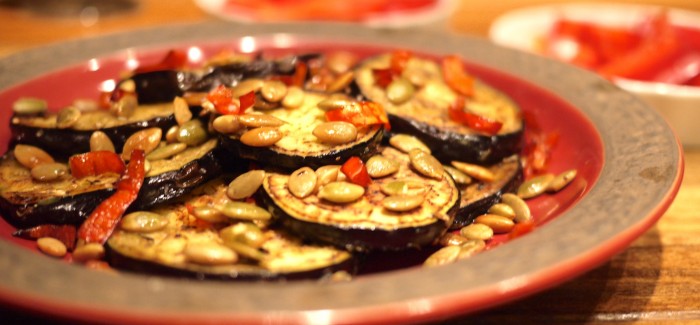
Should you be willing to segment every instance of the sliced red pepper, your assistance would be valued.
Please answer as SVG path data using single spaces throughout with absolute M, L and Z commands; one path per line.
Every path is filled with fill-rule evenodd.
M 63 225 L 45 224 L 30 228 L 17 230 L 13 234 L 13 236 L 29 239 L 33 239 L 35 240 L 44 237 L 49 237 L 54 238 L 62 242 L 70 252 L 75 248 L 77 235 L 75 226 L 71 225 Z
M 394 76 L 389 68 L 385 68 L 387 69 L 373 69 L 372 71 L 375 81 L 375 83 L 381 87 L 382 88 L 387 88 L 389 84 L 393 81 Z
M 367 187 L 370 183 L 371 179 L 365 166 L 362 160 L 358 156 L 353 156 L 346 161 L 341 167 L 341 171 L 345 174 L 352 183 L 359 185 L 363 187 Z
M 469 97 L 473 96 L 474 78 L 466 72 L 461 58 L 456 55 L 449 55 L 444 57 L 441 62 L 441 68 L 445 81 L 449 87 L 459 94 L 463 96 Z
M 174 70 L 183 68 L 186 64 L 188 60 L 187 53 L 184 51 L 174 49 L 169 51 L 166 55 L 161 61 L 157 63 L 136 68 L 134 72 L 139 73 L 166 70 Z
M 374 102 L 362 101 L 363 102 L 354 103 L 338 109 L 327 111 L 326 116 L 327 121 L 345 121 L 357 126 L 383 125 L 386 131 L 390 130 L 390 126 L 388 118 L 383 108 L 380 104 Z
M 508 235 L 509 239 L 512 239 L 520 237 L 524 235 L 533 231 L 535 227 L 535 223 L 532 221 L 527 221 L 523 222 L 517 223 Z
M 218 87 L 210 91 L 207 95 L 207 99 L 214 105 L 216 109 L 220 114 L 225 115 L 238 114 L 240 110 L 239 108 L 233 100 L 232 90 L 223 85 L 219 85 Z
M 448 108 L 448 116 L 454 121 L 462 124 L 472 129 L 486 134 L 493 135 L 497 134 L 502 127 L 502 122 L 489 119 L 469 112 L 465 112 L 463 108 L 466 100 L 463 96 L 458 96 L 456 102 Z
M 405 69 L 409 61 L 413 57 L 413 53 L 407 50 L 396 50 L 392 52 L 390 60 L 390 69 L 391 73 L 395 76 L 400 76 Z
M 78 238 L 88 243 L 97 243 L 104 244 L 116 227 L 125 211 L 137 197 L 144 180 L 145 174 L 145 153 L 141 150 L 134 150 L 131 155 L 130 159 L 125 172 L 117 183 L 115 193 L 97 206 L 78 229 Z
M 256 96 L 254 91 L 250 91 L 250 92 L 239 97 L 240 107 L 240 112 L 244 112 L 248 108 L 253 106 L 255 102 Z
M 69 158 L 69 164 L 72 176 L 76 178 L 80 178 L 99 175 L 105 173 L 111 173 L 122 174 L 125 169 L 125 165 L 119 154 L 108 151 L 92 151 L 86 153 L 74 155 Z
M 295 72 L 293 76 L 291 77 L 289 86 L 292 86 L 303 87 L 306 80 L 307 75 L 309 69 L 306 63 L 299 61 L 301 62 L 297 62 Z

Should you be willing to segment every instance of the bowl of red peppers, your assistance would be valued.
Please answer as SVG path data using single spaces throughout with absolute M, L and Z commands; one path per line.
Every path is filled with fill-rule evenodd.
M 659 6 L 603 3 L 570 3 L 523 8 L 511 11 L 496 18 L 490 27 L 489 38 L 496 44 L 538 54 L 575 65 L 599 74 L 623 89 L 639 96 L 656 109 L 673 127 L 684 146 L 700 147 L 700 128 L 695 124 L 700 118 L 700 12 Z

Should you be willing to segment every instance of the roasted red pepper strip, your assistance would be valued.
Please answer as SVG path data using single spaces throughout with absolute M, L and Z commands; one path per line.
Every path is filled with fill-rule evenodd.
M 461 58 L 456 55 L 450 55 L 443 57 L 441 63 L 441 67 L 444 78 L 448 86 L 460 95 L 468 97 L 473 96 L 474 78 L 466 72 Z
M 250 107 L 254 106 L 256 96 L 254 91 L 250 91 L 250 92 L 239 97 L 240 105 L 240 112 L 243 112 Z
M 490 135 L 494 135 L 498 133 L 502 127 L 502 123 L 498 121 L 492 120 L 469 112 L 465 112 L 463 108 L 466 100 L 463 96 L 458 96 L 456 102 L 448 108 L 448 116 L 454 121 L 462 124 L 474 130 L 485 133 Z
M 392 52 L 390 63 L 390 69 L 391 73 L 395 76 L 400 76 L 405 69 L 409 61 L 413 56 L 412 52 L 405 50 L 396 50 Z
M 137 197 L 144 180 L 145 174 L 145 155 L 143 150 L 134 150 L 131 155 L 126 171 L 116 185 L 116 192 L 104 201 L 100 203 L 80 227 L 78 231 L 78 238 L 88 243 L 97 243 L 104 244 L 116 227 L 125 211 Z
M 536 224 L 532 221 L 526 221 L 524 222 L 517 223 L 508 235 L 509 239 L 512 239 L 520 237 L 534 230 Z
M 187 53 L 183 51 L 174 49 L 169 51 L 163 59 L 159 62 L 151 65 L 147 65 L 142 67 L 138 67 L 135 71 L 136 73 L 140 73 L 156 71 L 165 70 L 174 70 L 182 68 L 185 66 L 188 60 Z
M 358 156 L 353 156 L 346 161 L 341 167 L 341 171 L 345 174 L 352 183 L 359 185 L 363 187 L 367 187 L 370 183 L 371 179 L 365 166 L 362 160 Z
M 13 234 L 13 236 L 35 240 L 44 237 L 52 237 L 62 242 L 70 252 L 75 248 L 76 238 L 77 238 L 75 225 L 63 225 L 45 224 L 30 228 L 17 230 Z
M 72 176 L 76 178 L 82 178 L 88 176 L 94 176 L 106 173 L 111 173 L 122 174 L 125 169 L 125 164 L 119 155 L 113 152 L 107 151 L 94 151 L 76 155 L 69 157 L 69 163 Z
M 383 125 L 386 131 L 390 130 L 390 126 L 388 118 L 382 106 L 379 103 L 363 101 L 364 102 L 354 103 L 338 109 L 327 111 L 326 116 L 327 121 L 343 121 L 348 122 L 356 126 Z
M 233 95 L 231 89 L 230 89 L 223 85 L 219 85 L 218 87 L 210 91 L 207 95 L 207 99 L 214 105 L 216 109 L 220 114 L 224 115 L 239 114 L 240 108 L 233 101 Z

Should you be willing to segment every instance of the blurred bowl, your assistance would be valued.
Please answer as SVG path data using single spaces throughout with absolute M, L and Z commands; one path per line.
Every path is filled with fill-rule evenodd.
M 570 3 L 529 7 L 510 11 L 496 18 L 489 28 L 489 38 L 497 44 L 538 54 L 539 43 L 559 18 L 564 17 L 571 20 L 580 21 L 615 27 L 632 27 L 661 10 L 667 10 L 671 25 L 690 27 L 700 30 L 700 13 L 686 10 L 647 5 L 596 3 Z M 700 87 L 641 81 L 614 77 L 613 82 L 623 89 L 639 96 L 658 111 L 675 130 L 683 145 L 687 147 L 700 147 L 700 127 L 696 126 L 700 118 Z

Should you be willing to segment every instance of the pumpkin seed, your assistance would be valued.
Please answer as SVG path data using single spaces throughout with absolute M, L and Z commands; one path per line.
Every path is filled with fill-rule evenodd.
M 105 250 L 103 245 L 98 243 L 86 243 L 82 244 L 79 244 L 72 253 L 72 257 L 73 261 L 81 263 L 93 260 L 101 260 L 105 254 Z
M 121 229 L 128 231 L 142 233 L 148 233 L 158 231 L 164 229 L 168 224 L 168 219 L 161 215 L 156 213 L 145 211 L 137 211 L 124 215 L 120 224 Z
M 252 196 L 258 189 L 261 186 L 265 176 L 265 170 L 252 170 L 238 176 L 234 180 L 229 183 L 227 190 L 227 195 L 230 199 L 237 200 L 246 198 Z
M 322 142 L 336 145 L 349 143 L 353 141 L 357 138 L 357 129 L 353 124 L 342 121 L 334 121 L 332 122 L 327 122 L 317 125 L 312 132 L 315 137 Z
M 286 123 L 286 122 L 275 117 L 271 115 L 261 114 L 243 114 L 237 117 L 241 124 L 247 127 L 253 128 L 262 127 L 275 127 L 280 126 Z
M 407 180 L 398 180 L 385 183 L 380 186 L 380 190 L 385 194 L 389 196 L 400 195 L 419 196 L 424 195 L 427 191 L 427 187 L 422 183 L 417 181 Z
M 443 177 L 444 171 L 440 162 L 434 157 L 430 154 L 420 149 L 413 149 L 408 153 L 412 167 L 422 175 L 431 178 L 440 180 Z
M 329 111 L 337 109 L 341 109 L 352 105 L 356 105 L 356 102 L 350 99 L 343 95 L 339 96 L 335 96 L 335 95 L 321 101 L 317 105 L 317 107 L 325 111 Z
M 91 135 L 89 141 L 90 151 L 106 151 L 115 152 L 115 148 L 113 143 L 109 137 L 104 132 L 100 131 L 94 131 Z
M 243 144 L 254 147 L 265 147 L 273 145 L 280 140 L 283 136 L 282 132 L 276 128 L 270 127 L 260 127 L 248 131 L 243 134 L 240 138 L 240 140 Z
M 386 89 L 386 95 L 388 100 L 395 105 L 399 105 L 407 101 L 413 97 L 415 90 L 413 84 L 406 79 L 401 77 L 399 77 L 390 82 Z
M 319 167 L 315 172 L 317 180 L 316 185 L 316 191 L 319 187 L 338 180 L 339 171 L 341 166 L 337 165 L 327 165 Z
M 128 117 L 132 116 L 136 109 L 138 105 L 137 99 L 134 95 L 130 94 L 125 94 L 112 106 L 111 110 L 113 114 L 119 117 Z
M 196 206 L 192 211 L 193 215 L 198 219 L 211 223 L 222 223 L 229 220 L 228 218 L 222 214 L 219 210 L 213 207 L 207 206 Z
M 136 86 L 135 82 L 131 79 L 126 79 L 119 83 L 119 89 L 127 93 L 135 93 L 136 91 Z
M 335 93 L 340 91 L 346 88 L 355 78 L 354 71 L 346 71 L 336 77 L 333 81 L 329 83 L 326 89 L 326 93 Z
M 190 243 L 186 247 L 183 253 L 188 261 L 194 263 L 204 265 L 222 265 L 237 263 L 238 258 L 237 254 L 227 247 L 219 244 L 211 243 L 198 243 L 194 244 Z
M 173 101 L 174 112 L 174 116 L 176 121 L 179 126 L 191 120 L 193 115 L 186 100 L 181 97 L 175 97 Z
M 60 129 L 64 129 L 72 127 L 80 118 L 82 114 L 81 111 L 71 106 L 70 106 L 61 110 L 58 114 L 56 120 L 56 127 Z
M 415 196 L 405 195 L 394 195 L 383 198 L 382 205 L 385 209 L 392 211 L 401 212 L 409 211 L 419 207 L 424 202 L 424 197 L 416 195 Z
M 396 134 L 390 138 L 389 142 L 392 146 L 401 151 L 405 153 L 409 153 L 412 149 L 419 149 L 426 152 L 426 153 L 431 154 L 431 151 L 428 146 L 424 144 L 421 140 L 413 136 L 405 134 Z
M 239 220 L 269 220 L 271 217 L 270 213 L 266 210 L 256 205 L 248 203 L 228 201 L 216 208 L 227 217 Z
M 38 98 L 22 97 L 24 98 L 20 98 L 14 102 L 12 108 L 14 113 L 18 115 L 28 115 L 41 114 L 47 111 L 48 105 L 46 101 Z
M 144 165 L 144 171 L 147 175 L 151 170 L 152 166 L 149 160 L 145 160 Z
M 483 182 L 491 182 L 495 180 L 495 175 L 488 169 L 484 167 L 474 164 L 467 163 L 456 161 L 452 161 L 451 165 L 460 171 L 471 177 L 475 178 Z
M 291 174 L 288 181 L 288 187 L 290 192 L 295 196 L 302 199 L 312 194 L 316 187 L 317 180 L 317 176 L 313 169 L 307 167 L 303 167 L 298 169 Z
M 67 253 L 67 248 L 64 243 L 57 239 L 52 237 L 42 237 L 37 240 L 37 245 L 40 251 L 50 256 L 57 257 L 64 257 Z
M 532 178 L 524 182 L 518 187 L 517 191 L 517 195 L 523 199 L 527 199 L 535 197 L 543 193 L 548 189 L 549 185 L 555 176 L 549 173 L 538 176 Z
M 340 74 L 348 71 L 358 62 L 358 57 L 353 53 L 345 51 L 337 51 L 332 53 L 327 56 L 326 65 L 329 69 L 331 71 L 336 74 Z
M 301 106 L 304 102 L 305 95 L 304 91 L 300 88 L 296 86 L 288 87 L 286 96 L 283 98 L 281 103 L 283 107 L 290 108 L 297 108 Z
M 439 244 L 443 246 L 460 246 L 466 242 L 468 241 L 468 239 L 461 235 L 453 232 L 448 232 L 441 237 L 439 241 Z
M 423 265 L 426 267 L 432 267 L 450 264 L 456 261 L 460 253 L 461 249 L 459 246 L 447 246 L 440 249 L 431 255 L 424 261 Z
M 278 80 L 269 80 L 265 81 L 260 89 L 260 94 L 263 98 L 269 102 L 275 103 L 279 102 L 286 96 L 287 92 L 287 86 L 282 82 Z
M 126 141 L 122 150 L 122 159 L 126 161 L 130 159 L 132 151 L 137 149 L 142 150 L 147 154 L 148 154 L 157 148 L 160 143 L 162 135 L 162 129 L 155 127 L 134 132 Z
M 232 241 L 223 242 L 227 247 L 231 249 L 239 255 L 255 260 L 260 261 L 266 258 L 266 254 L 261 251 L 257 248 L 244 244 L 240 242 Z
M 398 162 L 389 159 L 381 155 L 376 155 L 369 158 L 365 164 L 368 173 L 371 177 L 375 178 L 379 178 L 387 176 L 396 173 L 399 169 L 400 166 Z
M 509 232 L 513 229 L 514 225 L 514 221 L 509 218 L 503 216 L 491 214 L 484 214 L 475 218 L 474 223 L 479 224 L 485 225 L 491 228 L 494 233 L 505 233 Z
M 402 75 L 413 85 L 417 87 L 421 87 L 425 85 L 430 78 L 428 74 L 425 70 L 419 69 L 405 69 Z
M 177 138 L 179 142 L 187 144 L 189 146 L 196 146 L 201 144 L 208 139 L 208 133 L 206 129 L 200 120 L 196 119 L 183 123 L 179 128 Z
M 458 259 L 462 259 L 470 257 L 484 250 L 486 245 L 484 240 L 478 239 L 471 239 L 461 245 L 459 254 Z
M 501 202 L 506 204 L 510 206 L 515 211 L 515 216 L 514 220 L 518 223 L 531 220 L 532 216 L 530 210 L 528 206 L 523 199 L 514 194 L 510 193 L 506 193 L 502 195 Z
M 97 101 L 90 99 L 82 98 L 78 98 L 80 99 L 75 99 L 71 104 L 71 106 L 77 109 L 82 112 L 94 111 L 100 108 L 97 102 Z
M 219 231 L 219 235 L 225 243 L 236 242 L 244 244 L 251 247 L 258 248 L 262 247 L 265 241 L 265 237 L 260 227 L 252 223 L 246 222 L 241 222 L 224 228 Z
M 14 149 L 13 153 L 16 160 L 22 165 L 30 170 L 37 166 L 41 164 L 49 163 L 53 163 L 54 159 L 45 151 L 37 147 L 29 145 L 17 144 Z
M 241 126 L 238 115 L 223 115 L 215 118 L 212 123 L 212 127 L 218 132 L 224 134 L 231 134 L 236 132 L 241 129 Z
M 563 172 L 560 174 L 553 178 L 546 190 L 555 192 L 559 191 L 566 186 L 576 177 L 577 173 L 577 169 L 573 169 Z
M 464 173 L 463 173 L 455 168 L 450 166 L 443 165 L 444 170 L 450 175 L 457 185 L 458 184 L 463 185 L 467 185 L 471 183 L 472 181 L 471 177 L 470 177 Z
M 515 217 L 515 212 L 513 208 L 511 206 L 504 203 L 497 203 L 492 206 L 488 209 L 488 213 L 502 216 L 506 217 L 510 219 L 514 219 Z
M 473 239 L 488 240 L 492 238 L 494 234 L 494 230 L 487 225 L 479 223 L 473 223 L 460 229 L 460 234 L 468 239 Z
M 31 169 L 31 174 L 32 178 L 38 181 L 47 182 L 53 181 L 58 179 L 63 176 L 68 174 L 68 168 L 66 165 L 59 163 L 43 163 L 45 164 L 40 164 Z
M 163 159 L 167 159 L 172 157 L 182 152 L 187 149 L 187 144 L 183 143 L 171 143 L 160 147 L 154 150 L 146 156 L 147 159 L 153 161 Z
M 184 93 L 182 97 L 188 105 L 195 106 L 200 106 L 204 103 L 207 98 L 208 93 L 204 92 L 193 92 L 187 91 L 189 92 Z
M 352 183 L 346 182 L 332 182 L 328 184 L 323 186 L 319 190 L 318 197 L 325 200 L 336 203 L 349 203 L 355 201 L 359 199 L 364 195 L 365 189 L 361 186 Z
M 249 78 L 251 79 L 246 79 L 240 82 L 234 87 L 231 89 L 233 98 L 238 98 L 251 92 L 258 92 L 262 87 L 265 82 L 261 79 L 253 78 Z
M 171 127 L 166 131 L 165 138 L 167 143 L 174 143 L 178 141 L 177 138 L 179 131 L 179 126 L 177 125 L 175 125 Z

